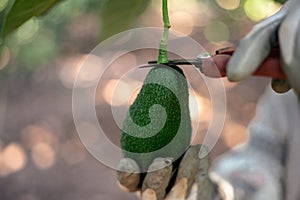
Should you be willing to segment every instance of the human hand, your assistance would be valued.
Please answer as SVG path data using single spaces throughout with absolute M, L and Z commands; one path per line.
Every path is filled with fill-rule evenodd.
M 300 27 L 300 0 L 289 0 L 282 8 L 279 12 L 255 25 L 251 32 L 240 42 L 238 47 L 231 59 L 229 61 L 227 69 L 227 76 L 230 81 L 239 81 L 249 76 L 253 73 L 269 54 L 272 47 L 279 45 L 280 49 L 282 67 L 287 77 L 287 80 L 274 79 L 272 82 L 273 89 L 278 92 L 286 92 L 292 87 L 298 95 L 300 92 L 300 80 L 298 76 L 300 75 L 300 33 L 299 35 Z
M 182 200 L 189 198 L 190 199 L 200 198 L 205 199 L 212 199 L 215 192 L 213 186 L 208 177 L 209 158 L 207 156 L 202 159 L 199 158 L 199 152 L 201 148 L 201 145 L 192 146 L 188 149 L 180 162 L 178 169 L 174 163 L 172 166 L 172 158 L 156 158 L 149 167 L 148 174 L 140 174 L 138 165 L 135 161 L 129 158 L 124 158 L 120 161 L 117 176 L 121 189 L 127 192 L 134 192 L 139 191 L 140 193 L 141 199 L 154 200 L 171 200 L 175 199 Z M 198 189 L 198 195 L 194 192 L 191 193 L 192 187 L 196 181 L 199 188 L 201 186 L 201 190 Z

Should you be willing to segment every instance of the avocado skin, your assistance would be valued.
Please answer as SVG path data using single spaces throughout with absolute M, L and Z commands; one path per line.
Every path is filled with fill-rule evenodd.
M 191 137 L 191 122 L 188 104 L 188 85 L 185 77 L 181 69 L 176 66 L 171 67 L 158 67 L 151 69 L 146 78 L 140 92 L 134 102 L 130 107 L 123 124 L 121 139 L 121 145 L 124 156 L 135 160 L 138 164 L 142 172 L 147 171 L 148 167 L 156 157 L 173 157 L 175 160 L 181 156 L 189 146 Z M 166 114 L 167 114 L 164 119 L 158 107 L 153 106 L 158 104 L 163 107 Z M 163 129 L 156 130 L 159 123 Z M 137 126 L 145 128 L 142 132 Z M 152 108 L 152 114 L 148 111 Z M 134 126 L 132 122 L 136 123 Z

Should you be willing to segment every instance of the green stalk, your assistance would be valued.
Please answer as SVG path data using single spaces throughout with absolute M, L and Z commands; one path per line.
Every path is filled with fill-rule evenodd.
M 164 27 L 164 31 L 159 47 L 158 63 L 160 64 L 167 63 L 169 62 L 168 57 L 167 45 L 168 47 L 169 28 L 171 27 L 169 19 L 168 10 L 168 4 L 167 0 L 162 0 L 162 7 L 163 17 Z
M 162 0 L 163 17 L 164 27 L 169 29 L 171 27 L 169 19 L 168 10 L 168 0 Z

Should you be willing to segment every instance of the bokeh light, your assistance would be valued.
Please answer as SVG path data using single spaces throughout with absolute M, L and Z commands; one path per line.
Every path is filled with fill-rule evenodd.
M 61 153 L 64 160 L 67 164 L 72 165 L 78 164 L 82 162 L 85 158 L 86 156 L 86 152 L 79 139 L 71 139 L 67 141 L 62 145 Z
M 204 30 L 204 34 L 207 40 L 211 42 L 217 42 L 226 41 L 230 38 L 229 37 L 230 32 L 228 27 L 224 22 L 220 21 L 214 21 L 212 22 L 206 26 Z
M 1 50 L 0 54 L 1 52 L 0 61 L 0 70 L 2 70 L 8 63 L 10 59 L 10 52 L 9 48 L 5 47 L 7 46 L 2 46 Z
M 142 83 L 138 81 L 129 79 L 125 80 L 112 79 L 108 81 L 107 82 L 104 88 L 101 92 L 104 99 L 107 104 L 113 106 L 124 106 L 131 105 L 135 99 L 142 85 Z
M 83 132 L 85 133 L 84 138 L 85 144 L 88 146 L 90 146 L 96 142 L 99 138 L 99 134 L 98 130 L 96 126 L 90 123 L 86 122 L 82 122 L 77 125 L 78 132 Z
M 239 21 L 244 20 L 245 22 L 245 18 L 248 18 L 245 15 L 245 13 L 243 7 L 244 6 L 241 6 L 236 9 L 232 10 L 228 10 L 227 13 L 230 18 L 235 21 Z
M 56 155 L 54 150 L 49 144 L 41 142 L 33 146 L 31 154 L 31 157 L 33 161 L 37 168 L 42 169 L 47 169 L 53 166 L 55 162 L 56 158 Z
M 244 5 L 244 9 L 246 14 L 251 20 L 255 21 L 259 21 L 276 13 L 277 12 L 278 12 L 282 5 L 273 1 L 274 0 L 246 0 Z
M 190 35 L 193 31 L 194 26 L 194 22 L 193 15 L 187 12 L 181 11 L 177 11 L 170 14 L 170 18 L 172 19 L 172 28 L 177 31 L 183 33 L 187 35 Z
M 209 8 L 205 3 L 200 2 L 196 0 L 187 0 L 183 3 L 180 1 L 169 1 L 169 12 L 170 20 L 172 27 L 173 30 L 189 35 L 193 32 L 195 26 L 204 26 L 207 22 L 210 15 Z M 160 1 L 155 1 L 156 5 L 156 9 L 158 10 L 159 15 L 161 15 L 161 6 Z
M 126 52 L 116 52 L 116 60 L 113 61 L 109 67 L 111 69 L 113 69 L 113 75 L 117 77 L 123 76 L 129 69 L 133 69 L 131 68 L 134 67 L 138 65 L 137 62 L 137 58 L 135 54 L 134 53 Z M 120 58 L 119 55 L 122 55 Z M 126 39 L 125 37 L 124 39 Z M 114 55 L 113 57 L 115 57 Z M 126 70 L 127 68 L 127 71 Z
M 189 92 L 189 106 L 190 114 L 192 121 L 198 121 L 203 111 L 203 100 L 201 96 L 195 93 L 191 90 Z
M 7 5 L 9 0 L 0 0 L 0 12 L 1 12 L 5 9 Z
M 45 127 L 38 125 L 29 125 L 24 128 L 23 129 L 21 133 L 23 144 L 24 144 L 29 148 L 31 149 L 32 148 L 36 145 L 40 143 L 55 144 L 56 137 L 55 134 Z
M 222 7 L 224 9 L 229 10 L 233 10 L 238 8 L 240 4 L 240 0 L 216 0 L 216 1 L 220 7 Z
M 82 55 L 78 55 L 68 59 L 61 62 L 62 67 L 59 75 L 62 83 L 66 88 L 72 88 L 75 81 L 76 79 L 78 86 L 83 87 L 87 87 L 91 85 L 93 81 L 94 81 L 99 77 L 99 73 L 100 73 L 103 66 L 103 60 L 99 57 L 92 54 L 91 55 L 83 54 Z M 80 73 L 78 73 L 79 71 L 80 69 Z
M 87 59 L 85 59 L 80 69 L 80 74 L 79 72 L 76 78 L 81 84 L 79 85 L 90 85 L 90 82 L 96 81 L 99 77 L 99 74 L 102 70 L 103 62 L 101 58 L 97 56 L 90 54 L 92 55 L 88 55 Z
M 29 149 L 31 153 L 31 157 L 34 164 L 38 169 L 47 169 L 53 166 L 56 160 L 56 153 L 54 149 L 54 145 L 55 147 L 58 143 L 58 140 L 57 135 L 53 132 L 47 127 L 39 124 L 33 124 L 24 127 L 21 132 L 22 143 Z
M 129 99 L 129 101 L 128 105 L 132 105 L 137 97 L 142 87 L 142 83 L 140 86 L 137 86 L 131 95 Z
M 126 105 L 128 101 L 128 99 L 131 95 L 130 85 L 126 82 L 122 81 L 120 81 L 117 79 L 113 79 L 108 81 L 103 91 L 103 96 L 107 104 L 113 106 L 117 106 Z
M 169 12 L 171 13 L 177 11 L 184 11 L 192 13 L 197 13 L 200 8 L 198 8 L 199 4 L 199 1 L 197 0 L 185 0 L 184 2 L 180 1 L 168 1 Z M 161 8 L 161 2 L 159 2 L 159 1 L 155 3 L 157 3 L 157 6 L 160 10 Z
M 29 20 L 24 24 L 17 30 L 17 36 L 19 41 L 24 44 L 31 41 L 38 32 L 39 28 L 39 20 L 37 18 L 33 17 L 33 18 Z
M 10 175 L 8 174 L 14 173 L 23 169 L 25 166 L 27 162 L 27 156 L 24 149 L 23 148 L 19 143 L 12 143 L 8 145 L 7 145 L 0 154 L 0 175 L 3 176 Z
M 66 88 L 72 88 L 79 70 L 82 64 L 87 57 L 86 55 L 76 55 L 78 56 L 70 57 L 60 62 L 61 69 L 59 75 L 60 80 L 62 83 Z

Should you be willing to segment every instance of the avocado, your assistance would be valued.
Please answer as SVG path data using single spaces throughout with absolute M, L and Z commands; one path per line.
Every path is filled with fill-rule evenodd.
M 181 156 L 189 146 L 191 137 L 191 122 L 188 104 L 189 100 L 188 95 L 188 85 L 182 70 L 176 66 L 164 66 L 162 67 L 156 67 L 150 70 L 146 78 L 140 91 L 132 105 L 130 106 L 124 121 L 121 133 L 121 145 L 124 156 L 135 160 L 138 164 L 142 172 L 146 172 L 149 166 L 156 157 L 173 157 L 175 160 Z

